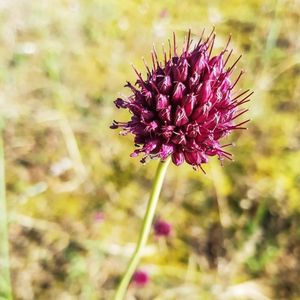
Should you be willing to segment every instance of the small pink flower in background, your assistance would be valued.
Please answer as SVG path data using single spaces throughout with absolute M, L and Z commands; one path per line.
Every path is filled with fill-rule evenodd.
M 132 278 L 132 282 L 138 286 L 141 287 L 146 286 L 149 282 L 150 278 L 148 273 L 146 271 L 142 270 L 137 270 L 134 274 Z
M 103 222 L 105 218 L 105 214 L 104 213 L 100 211 L 101 212 L 96 212 L 94 215 L 94 221 L 97 223 L 101 223 Z
M 156 236 L 162 236 L 166 237 L 170 236 L 171 232 L 172 232 L 172 228 L 171 224 L 163 220 L 159 219 L 155 222 L 154 227 L 154 232 Z
M 168 16 L 168 10 L 167 9 L 163 9 L 163 11 L 162 9 L 159 15 L 160 18 L 164 18 Z

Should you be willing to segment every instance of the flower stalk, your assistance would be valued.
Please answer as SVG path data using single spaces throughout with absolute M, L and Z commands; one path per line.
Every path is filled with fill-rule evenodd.
M 155 213 L 156 208 L 162 186 L 169 163 L 170 163 L 171 157 L 169 157 L 164 161 L 160 161 L 157 169 L 153 184 L 152 189 L 143 222 L 138 241 L 136 248 L 131 258 L 125 273 L 118 287 L 117 291 L 115 295 L 114 300 L 124 300 L 127 288 L 140 260 L 144 247 L 148 239 L 151 229 L 151 227 Z
M 7 226 L 8 222 L 7 217 L 5 190 L 5 183 L 4 160 L 4 153 L 2 136 L 1 123 L 0 126 L 0 299 L 13 300 L 12 293 L 11 283 L 10 276 L 9 251 L 8 231 Z

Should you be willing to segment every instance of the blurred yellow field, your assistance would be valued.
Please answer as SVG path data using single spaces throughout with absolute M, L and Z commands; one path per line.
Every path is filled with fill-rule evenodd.
M 141 164 L 138 158 L 131 158 L 133 140 L 132 136 L 122 137 L 109 128 L 113 120 L 128 120 L 128 112 L 116 109 L 112 101 L 130 93 L 123 87 L 127 80 L 135 83 L 136 77 L 131 62 L 146 75 L 142 57 L 151 65 L 151 49 L 154 42 L 160 56 L 162 43 L 167 45 L 172 33 L 176 33 L 178 45 L 182 45 L 189 28 L 197 41 L 204 27 L 208 34 L 215 26 L 216 36 L 214 51 L 220 52 L 231 34 L 232 62 L 242 54 L 235 77 L 241 68 L 246 71 L 238 86 L 242 91 L 249 88 L 255 92 L 250 102 L 244 105 L 250 120 L 247 131 L 237 131 L 224 142 L 236 144 L 228 150 L 234 155 L 234 162 L 225 161 L 223 167 L 215 157 L 203 166 L 206 173 L 195 171 L 188 165 L 170 165 L 155 216 L 170 223 L 172 230 L 169 237 L 158 237 L 152 232 L 139 267 L 149 275 L 149 282 L 144 286 L 130 285 L 127 299 L 151 300 L 253 300 L 300 300 L 300 65 L 300 0 L 251 1 L 191 1 L 148 1 L 60 0 L 20 1 L 0 0 L 0 125 L 3 131 L 11 274 L 14 299 L 27 300 L 111 299 L 133 251 L 146 207 L 157 161 Z M 0 285 L 0 299 L 6 299 L 3 281 Z M 5 244 L 1 234 L 0 244 Z M 1 210 L 0 218 L 6 218 Z

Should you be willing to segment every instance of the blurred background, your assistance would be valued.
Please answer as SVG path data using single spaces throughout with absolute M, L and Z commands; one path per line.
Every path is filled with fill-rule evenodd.
M 144 287 L 130 286 L 128 299 L 148 300 L 201 299 L 233 300 L 300 299 L 300 79 L 300 0 L 261 1 L 257 0 L 239 1 L 197 0 L 181 1 L 55 0 L 25 1 L 0 0 L 0 110 L 4 131 L 6 178 L 13 291 L 16 299 L 81 299 L 110 299 L 133 251 L 141 224 L 157 162 L 140 165 L 139 160 L 128 157 L 133 147 L 132 138 L 120 136 L 109 128 L 112 119 L 127 120 L 128 113 L 116 110 L 112 102 L 122 93 L 129 94 L 123 86 L 127 80 L 136 81 L 131 62 L 144 72 L 141 56 L 149 62 L 153 41 L 158 47 L 176 32 L 180 44 L 190 27 L 196 40 L 205 26 L 208 32 L 215 26 L 217 35 L 216 50 L 223 48 L 231 32 L 234 55 L 244 54 L 239 66 L 247 71 L 238 88 L 255 90 L 248 115 L 252 120 L 247 131 L 237 133 L 229 139 L 237 144 L 229 150 L 234 154 L 235 162 L 225 162 L 223 168 L 215 158 L 205 168 L 207 175 L 194 171 L 190 166 L 170 167 L 159 203 L 156 217 L 172 224 L 172 234 L 166 238 L 151 236 L 139 267 L 148 273 L 150 280 Z

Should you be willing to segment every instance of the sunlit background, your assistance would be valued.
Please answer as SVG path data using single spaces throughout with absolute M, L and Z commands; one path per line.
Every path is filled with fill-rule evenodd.
M 156 216 L 172 223 L 172 235 L 165 239 L 151 236 L 139 267 L 150 275 L 150 283 L 144 287 L 130 286 L 128 299 L 155 300 L 236 300 L 300 299 L 300 33 L 300 0 L 262 1 L 258 0 L 238 1 L 177 1 L 31 0 L 0 0 L 0 114 L 4 128 L 6 179 L 13 291 L 15 299 L 86 300 L 110 300 L 133 250 L 145 209 L 157 161 L 141 165 L 138 160 L 129 157 L 133 147 L 132 138 L 120 136 L 109 128 L 112 119 L 126 120 L 129 113 L 118 111 L 112 101 L 122 93 L 129 94 L 123 87 L 127 80 L 136 81 L 130 63 L 144 72 L 142 57 L 149 61 L 153 41 L 158 49 L 176 32 L 180 44 L 190 27 L 195 40 L 206 27 L 208 33 L 215 25 L 217 36 L 215 49 L 221 49 L 232 33 L 233 59 L 243 53 L 239 68 L 247 70 L 238 87 L 256 91 L 249 106 L 249 130 L 239 132 L 229 139 L 237 145 L 229 150 L 234 153 L 234 162 L 226 162 L 222 168 L 216 158 L 204 167 L 207 175 L 188 166 L 170 167 L 160 200 Z

